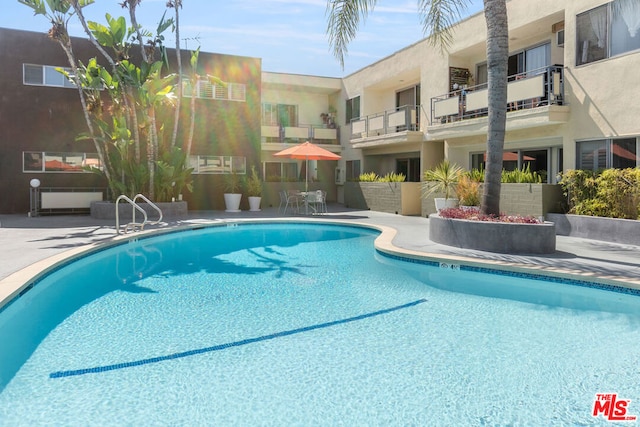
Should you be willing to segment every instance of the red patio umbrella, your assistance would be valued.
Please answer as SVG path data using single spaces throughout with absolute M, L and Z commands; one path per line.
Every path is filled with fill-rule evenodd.
M 307 141 L 303 143 L 286 149 L 274 154 L 275 157 L 284 157 L 294 159 L 306 160 L 305 183 L 305 192 L 308 192 L 308 160 L 339 160 L 341 156 L 320 147 Z
M 518 156 L 519 156 L 517 152 L 510 152 L 507 151 L 503 152 L 503 161 L 518 161 Z M 535 158 L 530 156 L 524 155 L 523 157 L 523 161 L 531 161 L 535 160 Z M 487 154 L 485 151 L 484 156 L 484 160 L 486 163 Z

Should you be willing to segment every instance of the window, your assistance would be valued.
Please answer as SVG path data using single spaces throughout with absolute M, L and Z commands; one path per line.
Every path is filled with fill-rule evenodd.
M 246 174 L 246 158 L 241 156 L 219 156 L 197 155 L 190 158 L 190 166 L 194 169 L 193 174 L 229 174 L 233 173 L 242 174 Z
M 396 108 L 407 106 L 413 107 L 420 104 L 420 84 L 415 86 L 396 93 Z
M 360 118 L 360 98 L 361 97 L 357 96 L 346 101 L 346 119 L 345 123 L 351 123 L 352 120 Z
M 407 182 L 420 182 L 421 175 L 420 172 L 420 157 L 415 158 L 399 159 L 396 160 L 396 172 L 405 175 Z
M 638 147 L 637 138 L 622 138 L 618 139 L 605 139 L 576 142 L 576 167 L 580 169 L 596 171 L 607 168 L 632 168 L 640 165 L 638 161 Z
M 23 66 L 23 74 L 24 84 L 37 85 L 44 85 L 44 77 L 42 67 L 43 66 L 25 64 Z
M 564 47 L 565 37 L 564 29 L 560 29 L 556 34 L 556 45 L 559 47 Z
M 503 152 L 503 169 L 507 171 L 512 171 L 517 169 L 522 170 L 528 168 L 531 172 L 535 172 L 542 176 L 543 182 L 550 182 L 549 170 L 550 166 L 550 148 L 543 148 L 541 149 L 509 150 Z M 471 153 L 471 168 L 476 169 L 486 169 L 486 153 Z
M 640 49 L 640 2 L 632 0 L 616 0 L 612 2 L 577 15 L 576 20 L 576 65 L 582 65 L 634 50 Z
M 284 182 L 282 181 L 293 182 L 298 181 L 298 164 L 295 162 L 264 162 L 265 174 L 265 180 L 271 182 Z
M 345 179 L 348 181 L 357 181 L 361 173 L 361 160 L 353 160 L 351 161 L 346 161 L 346 168 Z
M 485 61 L 484 63 L 478 64 L 476 67 L 476 85 L 480 86 L 480 88 L 482 88 L 486 87 L 488 80 L 488 73 L 487 64 Z
M 546 43 L 541 45 L 535 46 L 513 54 L 509 56 L 508 65 L 508 76 L 512 76 L 523 73 L 530 73 L 534 74 L 542 72 L 541 68 L 547 68 L 550 64 L 550 43 Z
M 262 126 L 269 126 L 294 127 L 298 126 L 298 109 L 297 105 L 276 104 L 270 103 L 263 103 L 262 108 Z
M 53 66 L 29 64 L 23 64 L 23 83 L 26 85 L 75 88 L 75 85 L 59 70 L 64 70 L 69 73 L 72 72 L 70 68 L 57 67 Z
M 246 102 L 246 85 L 242 84 L 234 83 L 212 84 L 209 80 L 199 79 L 196 85 L 195 97 L 202 99 L 228 100 Z M 191 83 L 188 76 L 185 76 L 183 80 L 183 97 L 190 97 L 194 95 Z
M 542 70 L 550 65 L 550 42 L 542 45 L 532 48 L 525 50 L 525 71 L 528 73 L 535 72 L 532 74 L 539 74 Z
M 550 64 L 551 46 L 550 42 L 539 45 L 511 54 L 508 60 L 508 74 L 511 78 L 509 80 L 513 79 L 515 75 L 527 72 L 527 73 L 535 71 L 542 72 L 541 68 L 547 68 Z M 476 64 L 476 86 L 486 87 L 488 80 L 488 73 L 487 62 Z
M 102 169 L 99 160 L 97 153 L 78 153 L 56 152 L 23 152 L 23 172 L 64 172 L 68 173 L 89 172 L 86 168 L 93 168 Z
M 407 130 L 416 130 L 420 127 L 418 122 L 419 118 L 419 114 L 415 114 L 416 110 L 420 104 L 420 85 L 419 85 L 400 91 L 396 93 L 396 111 L 405 110 L 405 125 L 399 126 L 396 127 L 396 132 L 401 132 Z M 411 119 L 414 114 L 415 116 L 415 120 Z
M 635 168 L 638 164 L 638 160 L 636 138 L 628 138 L 626 139 L 616 139 L 611 141 L 611 166 L 614 168 Z

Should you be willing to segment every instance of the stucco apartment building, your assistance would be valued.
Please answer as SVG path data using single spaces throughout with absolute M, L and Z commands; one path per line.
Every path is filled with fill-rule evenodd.
M 609 167 L 633 167 L 638 165 L 640 124 L 637 101 L 640 97 L 640 83 L 634 73 L 640 66 L 640 2 L 624 0 L 609 1 L 597 0 L 512 0 L 507 2 L 510 40 L 508 101 L 504 162 L 504 167 L 509 170 L 526 167 L 543 174 L 548 183 L 555 183 L 559 172 L 572 168 L 597 169 Z M 342 79 L 340 87 L 326 93 L 327 107 L 336 111 L 342 157 L 337 166 L 337 200 L 344 201 L 344 191 L 340 183 L 371 171 L 381 175 L 391 172 L 402 172 L 412 181 L 419 181 L 422 172 L 438 163 L 446 157 L 468 169 L 483 167 L 487 126 L 487 107 L 486 26 L 484 15 L 480 13 L 462 21 L 454 29 L 454 43 L 444 55 L 424 39 Z M 315 78 L 309 76 L 304 82 L 311 84 Z
M 423 39 L 342 79 L 258 71 L 246 77 L 249 133 L 226 133 L 234 143 L 223 150 L 220 142 L 202 146 L 199 155 L 246 155 L 250 165 L 258 158 L 265 181 L 265 205 L 278 205 L 277 190 L 285 186 L 299 187 L 307 174 L 313 187 L 328 190 L 330 200 L 345 202 L 345 183 L 370 170 L 380 175 L 402 171 L 410 181 L 419 181 L 423 171 L 448 158 L 468 169 L 483 167 L 487 126 L 486 24 L 482 12 L 459 22 L 454 29 L 454 41 L 446 54 Z M 556 183 L 559 172 L 575 168 L 592 169 L 639 166 L 640 123 L 636 100 L 640 99 L 640 84 L 635 76 L 640 64 L 640 2 L 631 0 L 509 0 L 508 7 L 510 43 L 508 102 L 504 162 L 505 169 L 528 167 L 543 174 L 548 183 Z M 36 175 L 19 164 L 23 152 L 46 150 L 51 146 L 41 136 L 56 135 L 60 152 L 75 134 L 69 131 L 71 116 L 60 110 L 77 108 L 72 92 L 61 101 L 62 88 L 43 103 L 44 87 L 21 87 L 24 62 L 57 66 L 43 39 L 24 53 L 16 53 L 13 43 L 19 43 L 14 30 L 2 30 L 0 37 L 0 56 L 14 66 L 0 69 L 0 88 L 4 96 L 0 109 L 0 165 L 2 198 L 11 190 L 22 195 L 0 202 L 0 212 L 24 212 L 29 180 Z M 305 162 L 273 157 L 274 152 L 308 139 L 342 156 L 338 162 Z M 220 207 L 221 201 L 204 203 L 201 199 L 218 200 L 218 193 L 207 179 L 212 178 L 203 172 L 196 180 L 196 193 L 188 197 L 190 209 Z M 83 182 L 94 178 L 75 175 L 64 178 L 42 172 L 52 186 Z M 211 126 L 224 126 L 224 118 L 233 116 L 229 103 L 218 103 L 219 113 L 210 115 Z M 16 123 L 24 124 L 27 117 L 39 117 L 38 122 L 46 121 L 47 127 L 36 126 L 21 134 Z M 217 55 L 233 61 L 247 61 L 254 71 L 259 69 L 259 59 Z M 28 36 L 45 39 L 44 35 Z
M 53 190 L 56 196 L 43 198 L 39 207 L 41 212 L 67 212 L 88 206 L 78 195 L 98 192 L 103 200 L 114 196 L 106 194 L 107 183 L 100 175 L 82 170 L 83 165 L 97 165 L 98 157 L 93 142 L 75 140 L 78 135 L 87 131 L 77 89 L 56 68 L 68 68 L 69 64 L 61 47 L 42 33 L 0 28 L 0 169 L 0 213 L 27 213 L 30 209 L 30 181 L 35 178 L 40 181 L 41 195 Z M 253 166 L 260 167 L 261 59 L 201 52 L 198 62 L 200 76 L 213 75 L 225 82 L 224 86 L 216 87 L 203 77 L 195 91 L 197 113 L 190 164 L 193 168 L 194 193 L 184 193 L 190 209 L 225 209 L 222 191 L 224 175 L 233 172 L 244 174 Z M 87 39 L 73 38 L 74 53 L 86 64 L 90 58 L 102 58 Z M 178 140 L 184 140 L 188 131 L 189 120 L 182 120 Z M 191 52 L 182 51 L 182 64 L 189 64 Z M 181 107 L 187 117 L 190 104 L 188 98 Z M 64 193 L 78 193 L 66 202 Z M 175 61 L 175 52 L 170 52 L 170 61 Z M 51 199 L 53 208 L 46 205 Z

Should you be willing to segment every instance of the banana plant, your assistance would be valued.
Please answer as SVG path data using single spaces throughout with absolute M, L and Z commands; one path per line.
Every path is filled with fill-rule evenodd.
M 32 8 L 35 14 L 45 16 L 54 25 L 48 34 L 63 47 L 71 65 L 71 72 L 64 74 L 77 85 L 89 132 L 79 135 L 78 140 L 89 139 L 93 141 L 103 166 L 102 170 L 114 195 L 118 192 L 146 192 L 152 200 L 157 199 L 155 191 L 161 199 L 169 199 L 174 191 L 191 188 L 188 166 L 188 155 L 175 146 L 177 123 L 173 124 L 174 131 L 169 144 L 164 141 L 164 124 L 158 123 L 158 113 L 177 108 L 176 88 L 180 85 L 180 74 L 167 73 L 168 61 L 163 34 L 168 30 L 177 31 L 178 8 L 182 7 L 182 1 L 170 1 L 166 6 L 176 8 L 176 20 L 163 15 L 154 33 L 143 29 L 134 17 L 141 0 L 123 0 L 123 5 L 129 10 L 130 26 L 125 18 L 106 15 L 104 23 L 86 21 L 82 10 L 95 0 L 18 0 L 18 2 Z M 84 64 L 75 57 L 67 30 L 69 19 L 76 18 L 104 60 L 93 58 Z M 137 65 L 129 51 L 138 44 L 143 60 Z M 192 116 L 187 151 L 190 152 L 194 120 Z M 180 187 L 167 191 L 168 180 Z M 174 115 L 176 122 L 180 116 L 177 110 Z M 156 171 L 160 182 L 156 184 Z M 176 148 L 182 155 L 175 154 Z M 195 115 L 195 105 L 191 111 Z M 144 151 L 146 161 L 142 160 Z

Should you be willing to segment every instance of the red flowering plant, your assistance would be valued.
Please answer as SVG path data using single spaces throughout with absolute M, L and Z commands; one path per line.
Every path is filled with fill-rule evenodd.
M 517 223 L 526 224 L 540 224 L 544 222 L 532 216 L 507 215 L 503 214 L 498 216 L 494 215 L 489 215 L 483 214 L 478 211 L 458 208 L 446 208 L 439 211 L 439 216 L 443 218 L 472 220 L 474 221 L 497 222 Z

